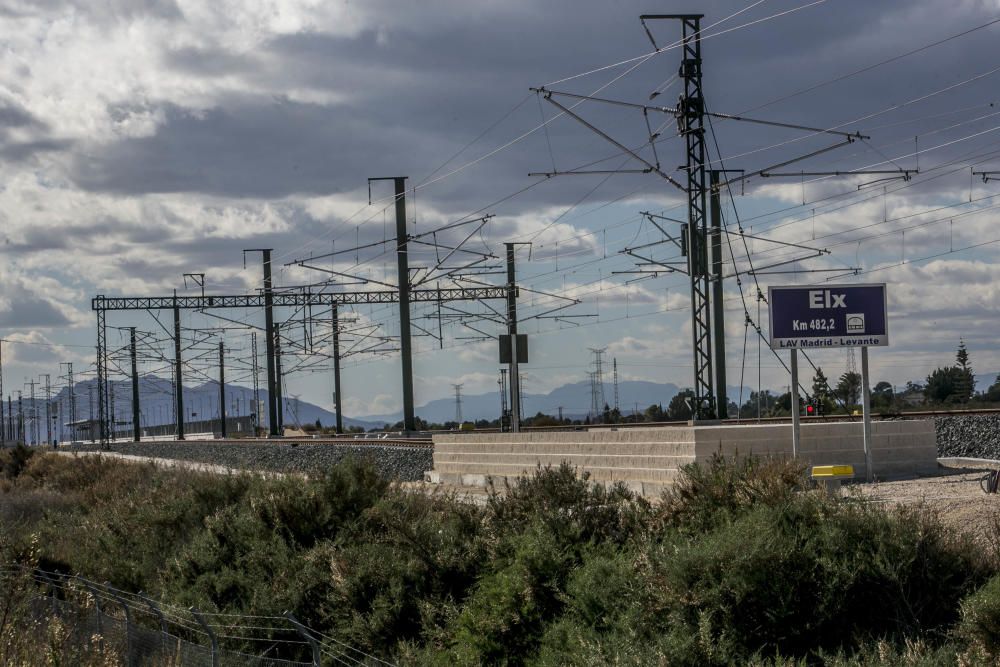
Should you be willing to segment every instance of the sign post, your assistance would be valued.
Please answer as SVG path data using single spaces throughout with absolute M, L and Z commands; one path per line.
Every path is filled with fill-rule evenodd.
M 790 369 L 791 373 L 791 389 L 790 393 L 791 401 L 792 423 L 792 446 L 793 458 L 797 458 L 799 453 L 800 445 L 800 422 L 798 388 L 798 356 L 797 349 L 791 349 Z
M 869 365 L 868 360 L 868 346 L 862 346 L 861 353 L 862 395 L 863 425 L 863 437 L 866 473 L 867 482 L 872 482 L 872 470 L 871 457 L 872 435 L 870 400 Z
M 770 287 L 768 291 L 770 318 L 770 345 L 773 350 L 787 349 L 791 351 L 793 442 L 793 455 L 798 456 L 800 441 L 800 422 L 798 406 L 798 350 L 849 347 L 861 347 L 862 373 L 863 441 L 867 480 L 872 481 L 871 449 L 872 439 L 868 361 L 868 347 L 888 345 L 886 284 L 860 285 L 788 286 Z

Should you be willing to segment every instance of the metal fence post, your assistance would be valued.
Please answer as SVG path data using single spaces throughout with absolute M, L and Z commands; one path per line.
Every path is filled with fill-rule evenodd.
M 314 638 L 307 628 L 303 625 L 294 617 L 290 611 L 287 611 L 283 614 L 300 635 L 310 644 L 312 652 L 312 663 L 314 667 L 319 667 L 321 663 L 321 654 L 319 644 L 315 637 Z
M 168 650 L 168 641 L 169 635 L 165 617 L 162 612 L 153 600 L 140 591 L 138 595 L 140 599 L 142 599 L 152 612 L 158 618 L 161 634 L 161 649 L 166 653 Z
M 96 614 L 97 633 L 99 637 L 99 644 L 103 649 L 104 641 L 103 624 L 100 597 L 91 583 L 88 580 L 77 577 L 81 581 L 83 585 L 94 600 L 95 604 Z
M 210 638 L 211 646 L 212 667 L 219 667 L 219 657 L 218 642 L 215 634 L 205 620 L 200 611 L 199 611 L 193 606 L 189 608 L 189 610 Z
M 132 621 L 131 610 L 127 602 L 114 591 L 109 582 L 105 582 L 104 586 L 110 596 L 114 598 L 123 608 L 125 616 L 126 657 L 126 666 L 132 667 L 134 663 L 134 657 L 132 648 Z

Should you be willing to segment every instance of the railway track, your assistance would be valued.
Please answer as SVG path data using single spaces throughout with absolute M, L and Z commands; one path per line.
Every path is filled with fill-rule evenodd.
M 294 446 L 301 445 L 380 446 L 405 447 L 426 449 L 433 448 L 432 436 L 438 434 L 451 434 L 459 432 L 455 429 L 426 431 L 412 437 L 391 436 L 386 438 L 343 436 L 264 438 L 234 438 L 205 440 L 217 444 L 256 444 L 269 443 Z M 659 427 L 684 427 L 689 425 L 688 421 L 635 422 L 634 423 L 544 426 L 522 426 L 521 432 L 559 432 L 584 431 L 590 429 L 625 429 Z M 946 416 L 1000 415 L 1000 408 L 980 408 L 953 410 L 923 410 L 873 414 L 873 420 L 923 419 Z M 729 425 L 779 424 L 791 422 L 791 416 L 723 420 L 717 423 Z M 861 415 L 838 414 L 822 416 L 801 417 L 802 423 L 845 422 L 861 422 Z M 501 432 L 498 428 L 478 428 L 471 432 L 486 434 Z
M 605 428 L 622 429 L 660 427 L 682 427 L 689 426 L 690 422 L 686 420 L 672 421 L 607 424 L 573 425 L 541 426 L 522 426 L 521 432 L 574 431 L 581 431 L 593 428 Z M 872 420 L 922 419 L 945 416 L 994 415 L 1000 414 L 1000 408 L 978 408 L 980 409 L 910 411 L 887 413 L 873 413 Z M 781 417 L 773 417 L 730 419 L 712 422 L 727 425 L 743 425 L 791 423 L 792 419 L 790 415 Z M 848 422 L 860 422 L 862 418 L 860 413 L 856 415 L 841 414 L 821 416 L 801 417 L 801 423 Z M 497 433 L 501 431 L 497 428 L 476 428 L 475 433 Z M 455 430 L 436 430 L 427 432 L 433 434 L 455 433 Z

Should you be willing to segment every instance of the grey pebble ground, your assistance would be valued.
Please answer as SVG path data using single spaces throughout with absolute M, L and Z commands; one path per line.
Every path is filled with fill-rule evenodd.
M 1000 414 L 945 416 L 935 418 L 939 457 L 962 457 L 992 459 L 1000 459 Z
M 289 442 L 237 443 L 229 444 L 192 440 L 187 442 L 155 441 L 115 443 L 108 447 L 110 451 L 128 455 L 201 462 L 232 468 L 292 473 L 317 473 L 329 469 L 349 457 L 372 461 L 383 477 L 401 481 L 417 481 L 423 479 L 424 472 L 433 468 L 432 449 L 389 445 L 293 444 Z M 71 447 L 63 447 L 63 451 L 93 451 L 101 448 L 98 444 L 85 443 Z

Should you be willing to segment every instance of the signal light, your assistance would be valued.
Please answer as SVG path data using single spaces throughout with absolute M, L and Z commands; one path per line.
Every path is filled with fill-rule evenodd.
M 808 404 L 806 407 L 806 415 L 809 416 L 814 416 L 816 412 L 816 407 L 812 404 Z

